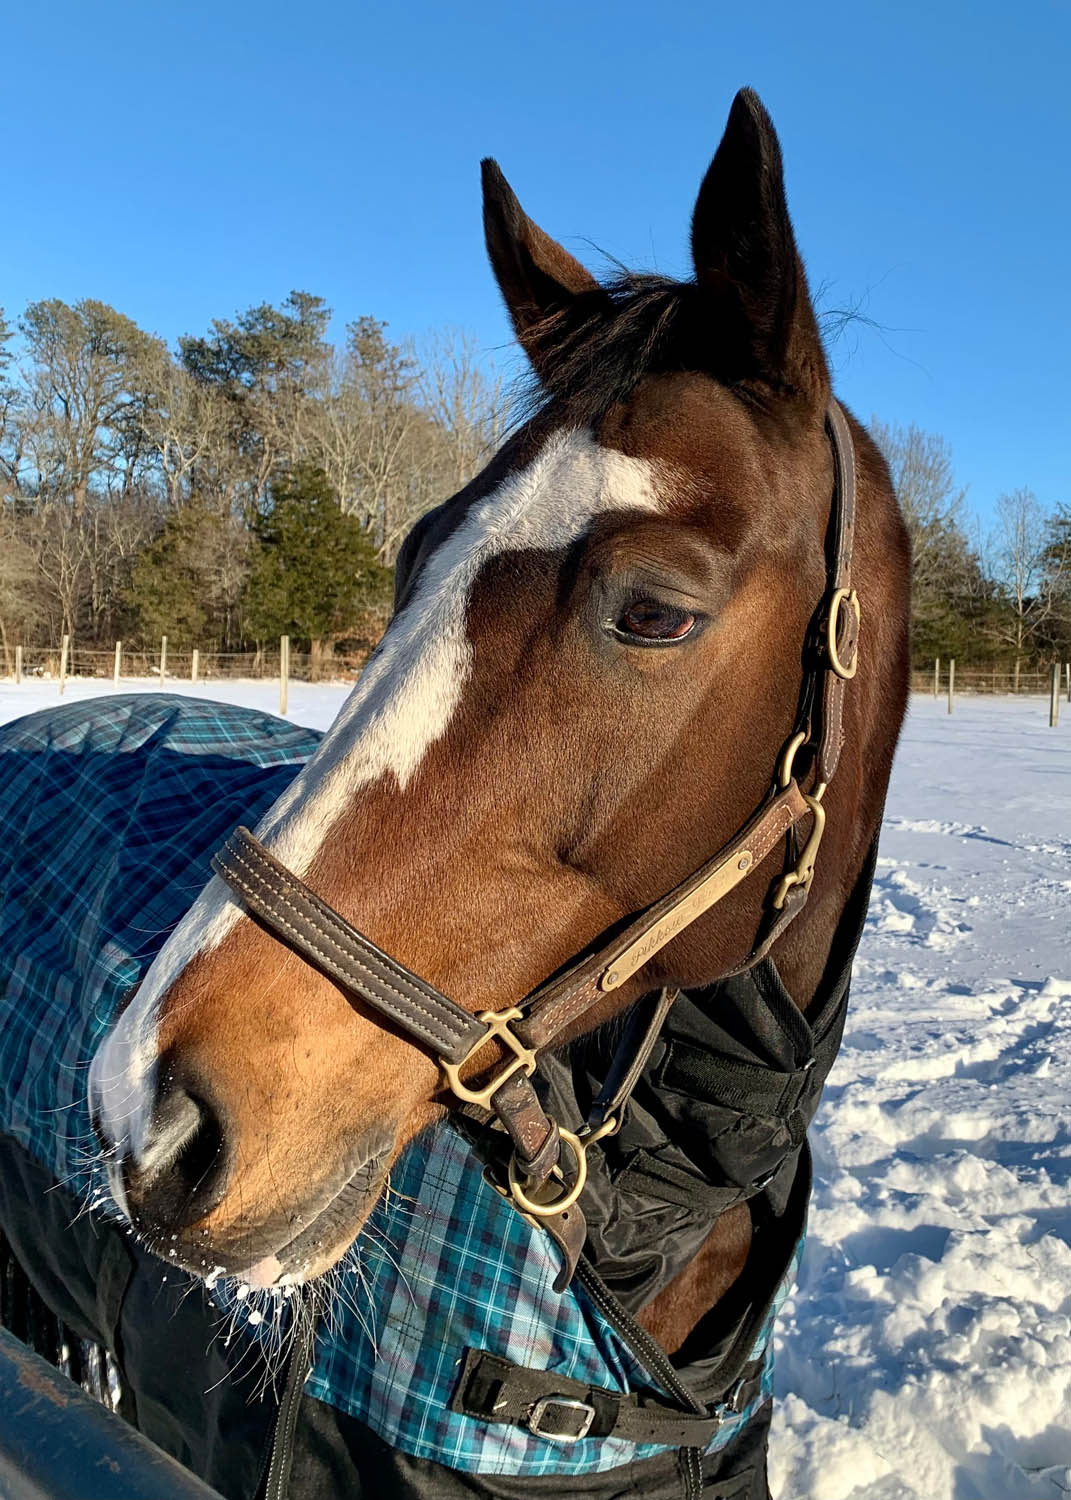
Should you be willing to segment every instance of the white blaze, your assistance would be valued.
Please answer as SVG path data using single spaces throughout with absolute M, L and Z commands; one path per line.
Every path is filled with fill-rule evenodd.
M 295 874 L 303 876 L 333 825 L 361 788 L 390 773 L 403 791 L 429 747 L 444 733 L 458 704 L 471 667 L 472 649 L 465 630 L 468 601 L 474 579 L 492 557 L 513 550 L 563 550 L 582 536 L 596 516 L 612 511 L 660 509 L 655 465 L 599 446 L 588 431 L 555 433 L 533 461 L 471 507 L 462 523 L 426 560 L 412 596 L 388 630 L 323 741 L 295 779 L 259 823 L 256 836 Z M 90 1092 L 110 1137 L 136 1153 L 143 1138 L 152 1091 L 146 1088 L 156 1056 L 155 1021 L 160 1000 L 193 956 L 213 950 L 243 913 L 225 883 L 215 876 L 160 950 L 132 1002 L 97 1052 L 90 1070 Z

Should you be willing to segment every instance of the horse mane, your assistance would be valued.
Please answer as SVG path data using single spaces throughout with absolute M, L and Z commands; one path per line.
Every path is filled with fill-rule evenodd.
M 721 288 L 692 280 L 682 281 L 656 274 L 625 271 L 575 298 L 526 330 L 525 344 L 538 351 L 529 374 L 522 378 L 513 400 L 517 428 L 551 408 L 562 421 L 574 426 L 593 426 L 613 406 L 630 398 L 639 382 L 649 375 L 684 372 L 709 374 L 751 407 L 766 408 L 770 401 L 798 393 L 790 373 L 765 364 L 755 344 L 744 308 L 728 281 Z M 811 364 L 825 366 L 822 339 L 812 315 L 808 320 L 815 344 Z
M 724 351 L 739 324 L 721 299 L 693 281 L 684 282 L 655 274 L 624 271 L 613 279 L 577 296 L 568 308 L 551 313 L 528 334 L 542 351 L 536 368 L 519 389 L 516 407 L 521 423 L 552 406 L 574 425 L 591 425 L 616 404 L 628 399 L 644 376 L 681 371 L 716 371 L 718 351 Z

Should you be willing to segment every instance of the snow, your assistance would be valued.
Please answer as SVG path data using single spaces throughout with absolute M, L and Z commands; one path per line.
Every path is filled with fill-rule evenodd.
M 188 681 L 168 678 L 161 687 L 159 679 L 121 679 L 118 689 L 99 678 L 68 678 L 61 698 L 57 681 L 44 677 L 32 677 L 16 686 L 11 680 L 0 679 L 0 723 L 59 704 L 109 695 L 113 693 L 160 692 L 238 705 L 279 714 L 279 679 L 211 679 L 193 684 Z M 301 725 L 322 730 L 328 729 L 353 684 L 353 678 L 346 681 L 333 681 L 314 684 L 292 680 L 288 684 L 288 718 Z
M 1041 699 L 960 699 L 951 718 L 942 702 L 915 697 L 894 769 L 870 913 L 857 961 L 846 1037 L 812 1134 L 817 1179 L 799 1288 L 780 1321 L 770 1484 L 779 1500 L 1030 1500 L 1071 1491 L 1071 787 L 1071 707 L 1053 730 Z
M 844 1044 L 812 1133 L 817 1178 L 799 1290 L 786 1304 L 780 1327 L 770 1481 L 777 1500 L 1049 1500 L 1071 1490 L 1071 706 L 1053 730 L 1042 699 L 960 698 L 951 717 L 942 701 L 915 697 L 893 775 L 871 908 L 859 956 Z M 324 729 L 342 702 L 347 684 L 290 684 L 291 718 Z M 0 684 L 0 721 L 59 702 L 56 683 Z M 208 682 L 196 694 L 278 711 L 278 689 L 274 682 Z M 65 700 L 100 693 L 100 682 L 71 680 Z

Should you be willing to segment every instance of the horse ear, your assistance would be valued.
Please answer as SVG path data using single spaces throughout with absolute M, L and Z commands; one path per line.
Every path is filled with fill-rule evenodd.
M 692 220 L 692 248 L 697 281 L 723 297 L 740 318 L 739 336 L 749 373 L 778 387 L 797 388 L 812 393 L 827 382 L 824 355 L 788 211 L 779 142 L 770 117 L 754 91 L 743 88 L 734 99 L 722 141 L 701 185 Z
M 482 163 L 484 229 L 489 258 L 517 336 L 539 374 L 544 369 L 554 347 L 572 323 L 579 302 L 590 303 L 590 294 L 600 292 L 597 281 L 577 260 L 528 218 L 496 162 L 488 157 Z

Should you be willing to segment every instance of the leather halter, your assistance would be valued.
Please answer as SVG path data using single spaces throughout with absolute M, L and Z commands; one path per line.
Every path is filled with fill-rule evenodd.
M 557 1290 L 567 1285 L 586 1238 L 584 1216 L 577 1204 L 586 1179 L 586 1149 L 616 1128 L 678 991 L 664 988 L 643 1004 L 584 1129 L 574 1134 L 547 1117 L 531 1081 L 539 1052 L 553 1045 L 602 998 L 641 970 L 653 956 L 760 867 L 781 841 L 809 818 L 811 831 L 793 866 L 771 885 L 763 922 L 750 953 L 711 979 L 711 984 L 752 967 L 769 951 L 806 904 L 825 820 L 822 797 L 837 767 L 843 739 L 842 714 L 845 685 L 856 674 L 860 612 L 851 577 L 856 501 L 854 449 L 846 417 L 834 399 L 825 415 L 834 468 L 828 540 L 827 589 L 813 619 L 808 649 L 816 664 L 805 674 L 797 729 L 785 747 L 768 795 L 741 828 L 709 860 L 610 939 L 537 988 L 519 1005 L 472 1015 L 371 942 L 272 856 L 245 827 L 237 828 L 212 865 L 268 931 L 378 1012 L 441 1064 L 448 1089 L 483 1122 L 495 1118 L 513 1144 L 504 1179 L 491 1179 L 519 1211 L 546 1228 L 564 1252 Z M 500 1064 L 481 1087 L 470 1086 L 489 1066 L 470 1067 L 490 1042 L 499 1043 Z M 812 790 L 802 792 L 793 764 L 803 748 L 813 752 Z

